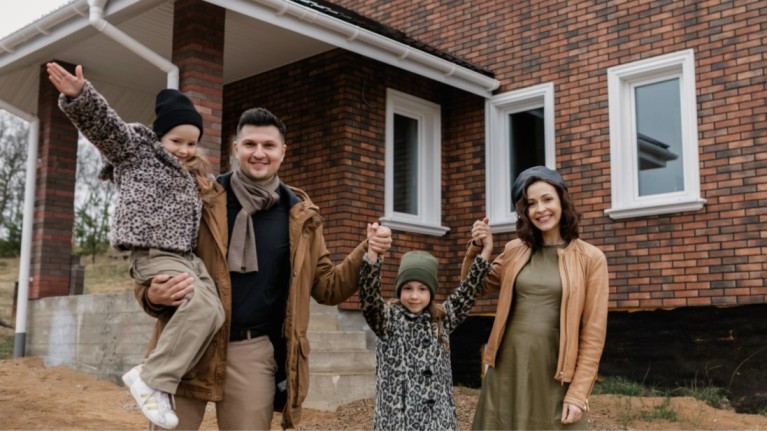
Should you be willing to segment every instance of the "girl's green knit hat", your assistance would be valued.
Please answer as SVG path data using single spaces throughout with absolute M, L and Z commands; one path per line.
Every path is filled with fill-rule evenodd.
M 438 262 L 436 258 L 427 252 L 421 251 L 412 251 L 406 253 L 402 256 L 398 272 L 395 280 L 397 297 L 400 297 L 401 288 L 406 282 L 413 281 L 419 281 L 429 288 L 432 300 L 435 296 L 438 284 L 437 280 Z

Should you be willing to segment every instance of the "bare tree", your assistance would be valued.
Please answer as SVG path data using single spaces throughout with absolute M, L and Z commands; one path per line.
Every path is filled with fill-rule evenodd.
M 98 179 L 98 173 L 102 166 L 101 156 L 96 148 L 81 136 L 78 142 L 77 176 L 75 190 L 75 224 L 73 234 L 81 249 L 81 254 L 94 256 L 107 250 L 109 241 L 109 221 L 116 196 L 116 190 L 113 184 Z M 28 123 L 0 109 L 0 256 L 17 256 L 20 248 L 23 212 L 27 149 Z
M 26 170 L 28 124 L 22 120 L 0 109 L 0 255 L 18 255 L 20 246 L 25 175 Z
M 98 174 L 103 165 L 100 154 L 95 147 L 81 136 L 78 145 L 78 157 L 75 196 L 75 211 L 74 236 L 80 249 L 79 254 L 89 256 L 94 260 L 96 255 L 106 252 L 109 247 L 109 225 L 116 196 L 116 189 L 111 182 L 103 181 L 98 178 Z

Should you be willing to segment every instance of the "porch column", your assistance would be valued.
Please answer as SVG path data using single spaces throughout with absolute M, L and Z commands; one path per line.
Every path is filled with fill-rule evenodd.
M 40 67 L 38 101 L 38 115 L 40 123 L 40 136 L 37 169 L 30 275 L 29 299 L 68 295 L 70 282 L 75 180 L 76 176 L 78 132 L 68 119 L 58 107 L 58 90 L 49 82 L 45 64 Z M 65 68 L 74 72 L 74 65 L 58 62 Z
M 224 35 L 225 25 L 225 9 L 200 0 L 179 0 L 175 2 L 173 40 L 172 62 L 179 67 L 179 89 L 190 97 L 202 115 L 204 123 L 204 134 L 201 142 L 216 173 L 229 170 L 229 142 L 222 142 L 223 73 Z

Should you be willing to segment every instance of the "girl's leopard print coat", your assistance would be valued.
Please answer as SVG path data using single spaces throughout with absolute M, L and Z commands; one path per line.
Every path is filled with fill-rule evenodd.
M 360 296 L 363 314 L 369 326 L 378 337 L 376 357 L 376 400 L 373 430 L 455 430 L 457 426 L 453 393 L 450 353 L 437 339 L 437 324 L 430 321 L 428 310 L 418 315 L 413 314 L 401 305 L 387 304 L 380 295 L 381 275 L 381 260 L 371 263 L 365 254 L 360 271 Z M 443 304 L 447 313 L 443 320 L 443 340 L 448 341 L 449 335 L 466 317 L 481 291 L 484 279 L 491 264 L 477 255 L 467 276 L 456 291 L 451 294 Z
M 165 151 L 155 132 L 144 125 L 125 123 L 87 80 L 81 94 L 72 100 L 61 93 L 59 100 L 59 106 L 77 128 L 101 153 L 108 163 L 113 165 L 114 182 L 118 191 L 118 201 L 115 208 L 111 228 L 111 242 L 113 246 L 124 249 L 136 247 L 145 248 L 158 248 L 171 251 L 189 252 L 194 249 L 200 222 L 202 203 L 196 184 L 190 173 L 181 167 L 176 158 Z

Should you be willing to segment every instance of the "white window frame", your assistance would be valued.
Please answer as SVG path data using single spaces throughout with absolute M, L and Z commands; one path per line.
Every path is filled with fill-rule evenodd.
M 613 219 L 619 219 L 700 210 L 707 201 L 700 196 L 696 91 L 694 55 L 693 49 L 689 49 L 607 69 L 608 84 L 612 195 L 612 207 L 604 213 Z M 639 189 L 634 88 L 639 85 L 662 81 L 679 78 L 681 116 L 683 171 L 685 190 L 639 197 Z
M 436 236 L 444 236 L 450 229 L 441 225 L 441 111 L 440 105 L 391 89 L 387 90 L 385 137 L 386 152 L 385 161 L 385 215 L 379 221 L 393 229 Z M 419 144 L 418 155 L 418 202 L 416 215 L 394 211 L 393 195 L 394 173 L 393 159 L 394 155 L 394 114 L 398 114 L 418 120 L 418 140 Z
M 554 170 L 556 166 L 555 146 L 554 83 L 542 84 L 493 96 L 486 101 L 486 134 L 487 138 L 486 153 L 486 201 L 487 215 L 494 232 L 511 232 L 516 230 L 517 216 L 511 198 L 511 170 L 509 164 L 510 159 L 509 126 L 508 115 L 539 108 L 544 108 L 544 137 L 545 165 Z

